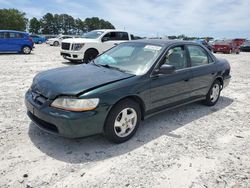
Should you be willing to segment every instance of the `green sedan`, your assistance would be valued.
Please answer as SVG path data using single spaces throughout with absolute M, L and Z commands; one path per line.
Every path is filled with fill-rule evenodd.
M 200 101 L 209 106 L 215 105 L 219 98 L 221 90 L 229 84 L 230 78 L 230 65 L 225 59 L 218 59 L 203 46 L 192 42 L 178 41 L 154 40 L 139 40 L 137 41 L 123 43 L 111 49 L 98 57 L 88 64 L 84 64 L 50 70 L 40 73 L 34 77 L 32 85 L 25 95 L 25 102 L 27 109 L 27 114 L 38 127 L 48 132 L 70 138 L 76 138 L 98 134 L 103 134 L 110 140 L 114 142 L 119 143 L 126 141 L 134 135 L 141 121 L 157 113 L 182 105 L 196 101 Z

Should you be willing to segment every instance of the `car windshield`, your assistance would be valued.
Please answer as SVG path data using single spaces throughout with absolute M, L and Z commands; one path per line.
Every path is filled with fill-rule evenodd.
M 250 46 L 250 40 L 246 40 L 243 44 L 244 45 Z
M 144 74 L 148 71 L 162 51 L 162 46 L 148 44 L 140 43 L 122 43 L 96 58 L 93 62 L 97 65 L 102 66 L 109 68 L 112 68 L 132 74 L 136 75 L 140 75 Z
M 233 41 L 229 40 L 217 40 L 213 43 L 216 45 L 227 45 L 231 43 Z
M 84 34 L 83 35 L 82 37 L 84 38 L 95 39 L 102 35 L 104 32 L 105 31 L 90 31 L 92 32 L 88 32 Z

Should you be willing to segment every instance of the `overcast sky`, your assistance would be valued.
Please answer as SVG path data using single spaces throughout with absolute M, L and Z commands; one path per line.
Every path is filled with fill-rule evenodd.
M 0 0 L 0 8 L 15 8 L 25 12 L 29 18 L 34 17 L 40 18 L 48 12 L 55 13 L 66 13 L 71 15 L 76 18 L 84 19 L 87 17 L 91 17 L 96 16 L 109 21 L 118 29 L 124 29 L 130 31 L 131 33 L 143 36 L 152 36 L 175 35 L 184 34 L 190 36 L 212 36 L 216 38 L 227 37 L 225 38 L 245 37 L 250 38 L 250 0 L 53 0 Z

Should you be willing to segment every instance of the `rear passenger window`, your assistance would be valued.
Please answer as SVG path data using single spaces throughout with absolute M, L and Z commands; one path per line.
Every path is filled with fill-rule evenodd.
M 128 33 L 126 32 L 117 32 L 116 35 L 116 40 L 129 40 Z
M 105 38 L 109 41 L 110 40 L 114 41 L 115 40 L 129 40 L 129 37 L 127 32 L 109 32 L 111 33 L 107 33 L 106 36 L 105 34 L 103 38 Z
M 9 36 L 9 38 L 14 38 L 12 39 L 17 38 L 23 38 L 23 35 L 20 33 L 11 33 L 10 31 Z
M 4 32 L 0 33 L 0 39 L 4 39 L 4 33 L 2 33 Z
M 6 32 L 2 32 L 4 33 L 0 33 L 0 38 L 5 39 L 11 38 L 10 37 L 10 33 Z
M 208 64 L 212 61 L 211 60 L 208 56 L 204 49 L 199 46 L 192 46 L 190 45 L 186 48 L 188 48 L 190 56 L 191 62 L 193 67 L 195 66 L 199 66 Z
M 184 46 L 177 46 L 172 48 L 168 51 L 168 52 L 165 59 L 165 64 L 173 65 L 177 70 L 180 69 L 186 68 L 187 66 L 187 57 L 185 51 Z

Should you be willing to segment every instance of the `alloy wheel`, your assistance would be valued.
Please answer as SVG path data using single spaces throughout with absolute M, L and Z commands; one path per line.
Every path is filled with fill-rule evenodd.
M 23 49 L 23 53 L 25 54 L 29 54 L 31 50 L 28 46 L 25 46 Z
M 212 89 L 210 97 L 212 103 L 213 102 L 214 102 L 218 99 L 220 91 L 220 87 L 219 84 L 214 84 L 213 88 Z
M 135 127 L 136 127 L 137 121 L 137 115 L 136 111 L 132 108 L 126 108 L 122 110 L 117 116 L 114 123 L 114 130 L 117 136 L 121 137 L 125 137 L 132 133 Z

